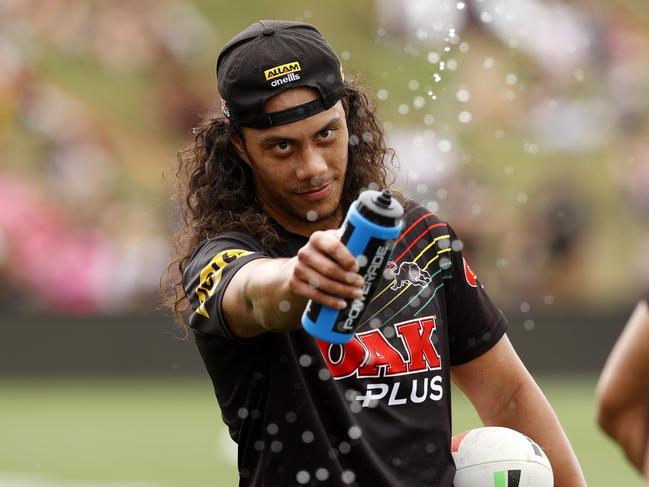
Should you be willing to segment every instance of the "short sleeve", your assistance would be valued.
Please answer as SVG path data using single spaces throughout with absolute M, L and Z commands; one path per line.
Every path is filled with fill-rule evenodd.
M 189 320 L 190 327 L 199 334 L 215 335 L 238 341 L 242 340 L 231 333 L 222 312 L 222 302 L 223 294 L 228 284 L 237 271 L 244 265 L 255 259 L 271 257 L 262 248 L 260 244 L 248 235 L 231 232 L 206 241 L 194 252 L 183 274 L 183 282 L 185 293 L 190 303 L 192 311 Z
M 449 325 L 450 365 L 458 365 L 468 362 L 481 355 L 495 345 L 506 331 L 508 323 L 503 313 L 490 299 L 482 285 L 464 257 L 461 248 L 461 242 L 449 226 L 449 232 L 451 239 L 450 265 L 451 277 L 448 290 L 445 294 Z

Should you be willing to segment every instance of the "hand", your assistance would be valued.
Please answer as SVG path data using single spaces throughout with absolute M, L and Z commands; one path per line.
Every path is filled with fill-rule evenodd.
M 355 299 L 362 296 L 363 277 L 357 273 L 360 268 L 354 257 L 338 237 L 337 230 L 315 231 L 309 239 L 308 243 L 299 250 L 296 257 L 292 259 L 293 267 L 289 281 L 289 289 L 295 294 L 332 308 L 343 309 L 346 305 L 345 299 Z

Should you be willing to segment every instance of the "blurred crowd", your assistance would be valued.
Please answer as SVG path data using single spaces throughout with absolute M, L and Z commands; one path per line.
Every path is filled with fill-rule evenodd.
M 640 3 L 544 2 L 533 0 L 368 0 L 376 50 L 399 45 L 403 56 L 419 59 L 428 69 L 427 79 L 411 79 L 401 93 L 389 93 L 375 80 L 378 107 L 398 99 L 396 116 L 384 115 L 387 137 L 399 154 L 401 185 L 453 224 L 483 281 L 500 304 L 525 310 L 537 305 L 613 302 L 642 287 L 649 272 L 649 146 L 647 123 L 649 96 L 649 12 Z M 0 0 L 0 301 L 6 309 L 32 309 L 81 313 L 114 313 L 155 308 L 159 276 L 170 254 L 169 237 L 177 218 L 170 200 L 170 185 L 161 177 L 202 113 L 218 107 L 212 75 L 214 53 L 226 41 L 217 24 L 188 0 L 138 1 Z M 294 17 L 319 24 L 321 14 L 300 10 Z M 344 46 L 343 65 L 354 48 Z

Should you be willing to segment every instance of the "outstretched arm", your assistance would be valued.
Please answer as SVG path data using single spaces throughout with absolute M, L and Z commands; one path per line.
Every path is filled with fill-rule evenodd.
M 267 331 L 287 331 L 299 328 L 301 315 L 309 299 L 326 306 L 342 309 L 345 305 L 344 299 L 360 298 L 363 279 L 358 273 L 358 264 L 345 245 L 340 242 L 336 230 L 314 232 L 306 245 L 299 250 L 297 256 L 292 258 L 258 259 L 247 263 L 236 272 L 224 292 L 222 306 L 224 316 L 232 333 L 241 337 L 252 337 Z
M 587 486 L 577 459 L 556 415 L 542 392 L 519 358 L 506 335 L 503 335 L 499 342 L 488 351 L 472 361 L 452 368 L 452 379 L 472 402 L 485 426 L 501 426 L 510 428 L 529 436 L 543 448 L 549 459 L 554 473 L 555 487 L 576 487 Z
M 649 387 L 649 308 L 646 301 L 642 301 L 636 307 L 625 328 L 608 358 L 597 385 L 598 422 L 601 428 L 621 446 L 630 462 L 642 473 L 646 453 L 648 401 Z

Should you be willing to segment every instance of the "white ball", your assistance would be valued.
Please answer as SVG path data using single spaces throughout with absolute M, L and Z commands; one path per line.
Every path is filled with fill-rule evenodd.
M 517 431 L 502 427 L 484 427 L 467 431 L 453 437 L 451 450 L 456 467 L 454 487 L 553 487 L 553 473 L 548 459 L 542 449 L 533 441 Z

